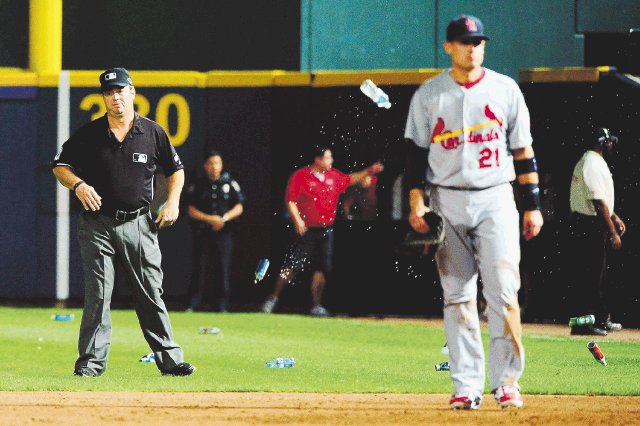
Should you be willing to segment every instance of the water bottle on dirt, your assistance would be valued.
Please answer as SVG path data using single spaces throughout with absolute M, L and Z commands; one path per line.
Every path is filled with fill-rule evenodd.
M 389 109 L 391 106 L 388 95 L 374 84 L 371 80 L 367 79 L 361 84 L 360 88 L 362 92 L 366 95 L 378 105 L 378 107 L 383 107 Z
M 291 357 L 277 357 L 279 358 L 274 358 L 270 360 L 265 363 L 266 367 L 271 368 L 290 368 L 295 366 L 295 359 Z

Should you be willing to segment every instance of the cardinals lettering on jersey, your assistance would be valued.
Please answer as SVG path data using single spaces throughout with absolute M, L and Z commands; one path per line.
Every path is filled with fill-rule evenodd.
M 497 117 L 488 104 L 484 108 L 484 115 L 491 120 L 465 128 L 451 131 L 445 129 L 444 119 L 439 117 L 432 133 L 431 142 L 434 143 L 442 142 L 442 147 L 447 150 L 456 149 L 462 142 L 473 143 L 478 143 L 489 142 L 498 139 L 499 135 L 495 129 L 491 129 L 487 132 L 476 132 L 476 131 L 496 124 L 501 128 L 505 119 Z M 464 135 L 461 141 L 459 135 Z

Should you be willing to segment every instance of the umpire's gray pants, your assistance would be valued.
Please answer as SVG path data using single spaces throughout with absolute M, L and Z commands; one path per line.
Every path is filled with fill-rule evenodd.
M 78 228 L 78 237 L 83 263 L 85 283 L 84 307 L 78 343 L 78 357 L 74 368 L 88 368 L 99 374 L 105 370 L 110 347 L 111 329 L 110 303 L 114 285 L 116 261 L 122 265 L 134 299 L 134 305 L 144 337 L 155 354 L 155 361 L 160 370 L 170 369 L 183 361 L 183 350 L 174 340 L 167 310 L 161 297 L 163 274 L 161 268 L 161 254 L 157 237 L 157 228 L 149 213 L 127 222 L 118 221 L 105 215 L 85 213 L 80 216 Z

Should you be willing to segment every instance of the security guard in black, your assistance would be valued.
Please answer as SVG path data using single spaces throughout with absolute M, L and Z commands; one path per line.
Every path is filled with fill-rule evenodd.
M 243 204 L 245 200 L 244 195 L 239 185 L 231 176 L 228 172 L 222 172 L 219 179 L 213 182 L 205 176 L 200 178 L 186 188 L 186 192 L 187 204 L 192 206 L 205 213 L 224 217 L 225 214 L 238 204 Z M 205 230 L 211 230 L 211 226 L 203 222 L 194 220 L 191 225 L 197 228 Z M 225 224 L 221 231 L 227 232 L 233 230 L 236 222 L 232 220 Z
M 133 126 L 121 143 L 109 128 L 106 115 L 83 126 L 64 144 L 62 150 L 53 162 L 53 167 L 64 165 L 71 167 L 77 175 L 94 188 L 102 198 L 101 214 L 115 215 L 116 210 L 131 212 L 150 205 L 154 195 L 154 175 L 159 165 L 167 176 L 183 168 L 180 158 L 171 144 L 164 130 L 156 123 L 136 113 Z
M 206 294 L 213 289 L 216 297 L 219 311 L 226 312 L 230 298 L 230 276 L 236 221 L 243 211 L 244 195 L 239 185 L 228 172 L 223 171 L 223 161 L 219 152 L 213 151 L 207 154 L 203 164 L 206 174 L 187 187 L 186 194 L 189 215 L 192 220 L 193 240 L 193 254 L 191 298 L 188 310 L 192 311 L 200 308 Z M 213 280 L 212 273 L 218 278 Z

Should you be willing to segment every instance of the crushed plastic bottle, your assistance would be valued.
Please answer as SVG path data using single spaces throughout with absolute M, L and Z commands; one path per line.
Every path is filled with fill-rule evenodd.
M 449 355 L 448 341 L 447 343 L 446 341 L 444 345 L 441 349 L 441 353 L 447 355 Z
M 155 362 L 155 356 L 153 352 L 152 352 L 140 358 L 139 361 L 143 363 L 150 363 Z
M 203 334 L 218 334 L 221 332 L 220 328 L 216 327 L 202 327 L 198 328 L 198 333 Z
M 435 365 L 435 370 L 438 371 L 450 371 L 450 365 L 448 361 L 446 361 Z
M 295 359 L 292 357 L 277 357 L 279 358 L 274 358 L 266 362 L 265 365 L 269 368 L 290 368 L 295 366 Z
M 51 319 L 57 321 L 72 321 L 74 318 L 74 314 L 56 314 L 51 316 Z
M 392 105 L 389 101 L 389 96 L 383 91 L 379 88 L 369 79 L 367 79 L 360 85 L 360 90 L 378 105 L 378 107 L 383 107 L 389 109 Z
M 255 274 L 255 279 L 254 283 L 258 283 L 257 282 L 262 280 L 265 276 L 270 263 L 268 259 L 261 259 L 258 264 Z

